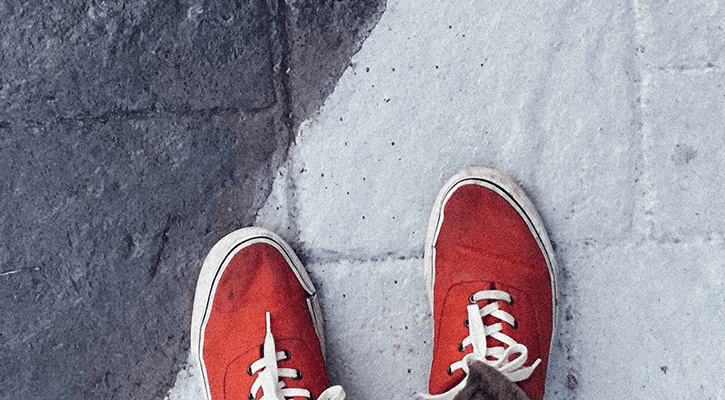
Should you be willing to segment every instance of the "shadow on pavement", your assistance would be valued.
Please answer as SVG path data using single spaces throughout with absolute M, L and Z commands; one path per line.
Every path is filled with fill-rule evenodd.
M 284 159 L 295 128 L 320 106 L 383 11 L 385 0 L 285 2 L 249 1 L 67 1 L 32 3 L 10 0 L 0 4 L 0 216 L 0 397 L 10 399 L 112 398 L 161 398 L 167 393 L 188 352 L 190 314 L 197 274 L 207 250 L 227 232 L 251 224 L 270 191 L 274 171 Z

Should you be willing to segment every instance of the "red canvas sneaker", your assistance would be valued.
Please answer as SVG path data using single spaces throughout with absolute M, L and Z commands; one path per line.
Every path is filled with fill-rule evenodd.
M 248 399 L 283 400 L 287 398 L 302 399 L 344 399 L 345 393 L 340 386 L 330 387 L 323 359 L 324 345 L 321 315 L 314 288 L 305 270 L 292 250 L 278 235 L 261 228 L 246 228 L 228 234 L 214 246 L 205 260 L 198 279 L 193 309 L 191 335 L 191 352 L 203 381 L 207 399 Z
M 424 255 L 426 287 L 434 318 L 434 350 L 429 383 L 429 394 L 431 398 L 452 399 L 466 384 L 469 360 L 478 360 L 495 368 L 510 380 L 516 382 L 532 400 L 543 398 L 556 309 L 555 263 L 553 250 L 539 215 L 519 185 L 505 173 L 487 168 L 478 167 L 463 170 L 451 178 L 438 195 L 429 223 Z

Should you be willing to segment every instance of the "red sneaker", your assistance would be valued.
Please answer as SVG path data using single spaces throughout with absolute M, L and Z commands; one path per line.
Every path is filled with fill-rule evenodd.
M 205 260 L 198 279 L 193 309 L 191 333 L 191 352 L 201 374 L 207 399 L 249 399 L 282 400 L 286 398 L 303 399 L 344 399 L 345 393 L 340 386 L 330 387 L 323 359 L 324 344 L 321 315 L 314 288 L 305 270 L 291 248 L 277 235 L 261 228 L 246 228 L 230 233 L 214 246 Z
M 544 394 L 546 374 L 555 318 L 556 304 L 555 263 L 553 250 L 539 215 L 519 185 L 505 173 L 487 168 L 479 167 L 463 170 L 452 177 L 438 195 L 429 223 L 424 255 L 426 287 L 434 318 L 434 348 L 429 384 L 429 395 L 434 398 L 451 399 L 465 386 L 468 372 L 467 362 L 471 359 L 479 360 L 495 368 L 512 381 L 517 382 L 531 399 L 542 399 Z M 536 360 L 526 365 L 529 359 Z

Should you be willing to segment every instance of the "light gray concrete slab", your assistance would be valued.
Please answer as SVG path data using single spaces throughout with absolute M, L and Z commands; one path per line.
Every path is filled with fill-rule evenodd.
M 698 0 L 686 3 L 676 2 L 662 2 L 654 0 L 634 0 L 636 14 L 639 42 L 637 49 L 647 67 L 680 70 L 686 70 L 708 68 L 722 68 L 722 63 L 725 56 L 725 32 L 721 24 L 725 16 L 725 9 L 720 1 Z
M 320 290 L 329 350 L 328 369 L 334 383 L 348 387 L 349 399 L 412 398 L 426 387 L 432 317 L 419 303 L 424 233 L 432 203 L 443 182 L 459 169 L 472 165 L 486 165 L 507 171 L 519 180 L 540 211 L 556 247 L 560 281 L 559 317 L 547 382 L 547 399 L 654 398 L 724 398 L 725 389 L 717 377 L 725 354 L 721 350 L 723 255 L 722 200 L 723 98 L 721 11 L 718 2 L 697 2 L 692 6 L 648 1 L 620 2 L 461 2 L 394 0 L 317 114 L 302 123 L 286 163 L 279 170 L 270 196 L 255 223 L 276 230 L 298 250 Z
M 712 71 L 692 71 L 658 70 L 650 73 L 644 84 L 643 94 L 644 114 L 644 166 L 643 185 L 646 193 L 645 200 L 638 212 L 644 213 L 643 219 L 652 239 L 668 242 L 694 242 L 723 236 L 725 219 L 725 177 L 722 172 L 725 168 L 725 160 L 722 155 L 725 144 L 725 74 Z
M 549 373 L 547 398 L 602 398 L 627 396 L 677 398 L 692 392 L 717 398 L 725 392 L 715 379 L 717 368 L 702 370 L 705 384 L 689 373 L 703 355 L 695 342 L 674 340 L 694 333 L 709 348 L 722 339 L 717 328 L 723 317 L 717 307 L 722 275 L 719 271 L 721 164 L 716 154 L 722 149 L 722 75 L 701 60 L 720 60 L 716 34 L 695 34 L 711 46 L 697 54 L 678 49 L 687 33 L 656 36 L 663 26 L 686 26 L 694 32 L 699 21 L 713 29 L 719 10 L 700 7 L 690 20 L 674 5 L 595 3 L 582 5 L 560 2 L 524 6 L 473 2 L 462 4 L 435 3 L 425 8 L 412 1 L 390 1 L 386 13 L 317 115 L 304 124 L 291 151 L 287 175 L 289 219 L 297 232 L 293 238 L 311 262 L 421 257 L 427 215 L 440 185 L 456 170 L 473 164 L 501 168 L 519 179 L 542 213 L 559 253 L 562 294 L 556 344 Z M 682 73 L 676 62 L 666 55 L 679 54 L 700 68 Z M 671 324 L 679 300 L 685 314 L 676 318 L 686 324 Z M 333 376 L 346 368 L 332 358 L 329 367 Z M 355 398 L 381 398 L 385 392 L 370 391 Z M 336 301 L 330 297 L 324 307 L 334 310 Z M 368 277 L 359 284 L 365 286 L 377 278 Z M 647 56 L 647 46 L 660 49 Z M 682 293 L 683 284 L 694 292 Z
M 410 399 L 426 391 L 433 339 L 430 311 L 425 292 L 421 259 L 397 260 L 393 258 L 376 261 L 345 261 L 308 265 L 308 269 L 319 293 L 325 323 L 328 369 L 331 381 L 343 386 L 349 399 L 377 398 Z
M 425 221 L 433 199 L 443 181 L 459 169 L 471 165 L 486 165 L 503 169 L 516 176 L 540 204 L 544 217 L 554 225 L 554 239 L 593 238 L 616 241 L 631 227 L 640 143 L 639 127 L 638 80 L 635 54 L 629 47 L 634 39 L 634 22 L 630 12 L 611 6 L 589 9 L 548 2 L 539 8 L 469 3 L 463 16 L 458 5 L 437 4 L 424 8 L 413 2 L 393 2 L 323 107 L 322 112 L 302 128 L 292 151 L 291 178 L 295 185 L 299 239 L 314 256 L 335 258 L 337 253 L 366 258 L 397 254 L 409 256 L 421 254 Z
M 725 317 L 721 305 L 725 299 L 723 288 L 724 271 L 721 264 L 725 247 L 720 239 L 716 242 L 682 244 L 662 244 L 653 242 L 620 246 L 595 246 L 563 249 L 560 254 L 566 261 L 569 279 L 575 283 L 576 291 L 568 294 L 575 297 L 574 307 L 567 311 L 564 324 L 570 337 L 562 340 L 572 343 L 567 353 L 578 363 L 576 398 L 586 399 L 603 398 L 673 399 L 688 398 L 722 398 L 725 394 L 718 366 L 724 362 L 722 323 Z M 553 393 L 549 386 L 550 398 L 561 398 Z

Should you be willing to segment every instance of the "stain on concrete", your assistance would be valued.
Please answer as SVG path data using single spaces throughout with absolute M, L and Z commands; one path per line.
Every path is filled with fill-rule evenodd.
M 671 157 L 673 163 L 678 166 L 682 166 L 687 165 L 698 156 L 698 152 L 693 146 L 685 144 L 676 144 L 673 155 Z

